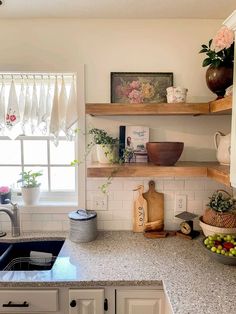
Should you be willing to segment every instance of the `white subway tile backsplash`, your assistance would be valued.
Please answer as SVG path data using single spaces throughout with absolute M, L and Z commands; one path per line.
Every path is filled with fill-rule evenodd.
M 187 195 L 187 210 L 200 216 L 203 212 L 211 194 L 218 189 L 231 190 L 223 185 L 206 178 L 179 178 L 169 177 L 153 178 L 143 177 L 141 178 L 114 178 L 109 188 L 108 197 L 108 206 L 107 211 L 98 211 L 98 230 L 132 230 L 133 203 L 138 194 L 137 192 L 133 192 L 133 189 L 140 184 L 144 184 L 146 192 L 148 187 L 148 182 L 153 179 L 155 181 L 157 191 L 164 193 L 165 207 L 165 229 L 174 230 L 179 227 L 180 220 L 175 217 L 175 196 L 179 194 Z M 69 224 L 68 213 L 76 208 L 62 209 L 56 206 L 50 209 L 49 213 L 47 206 L 34 211 L 25 209 L 21 210 L 21 221 L 22 231 L 69 231 Z M 89 178 L 87 181 L 87 203 L 86 205 L 88 209 L 93 209 L 92 202 L 94 194 L 98 195 L 100 193 L 99 186 L 105 182 L 107 178 Z M 10 232 L 11 226 L 9 217 L 4 213 L 0 213 L 0 228 L 4 231 Z M 196 218 L 194 223 L 199 229 L 199 224 Z
M 180 190 L 184 190 L 184 186 L 185 182 L 182 180 L 174 181 L 176 180 L 166 180 L 168 181 L 164 181 L 164 191 L 167 190 L 172 190 L 176 191 Z
M 132 191 L 124 191 L 116 190 L 118 191 L 114 192 L 114 200 L 122 200 L 120 201 L 127 200 L 133 200 L 134 196 L 134 192 Z

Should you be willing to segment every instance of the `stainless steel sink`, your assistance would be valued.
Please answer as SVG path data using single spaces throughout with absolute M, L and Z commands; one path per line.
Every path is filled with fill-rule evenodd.
M 52 267 L 63 245 L 64 240 L 45 240 L 43 241 L 30 241 L 10 243 L 0 243 L 0 270 L 28 271 L 37 270 L 50 270 Z M 35 257 L 29 256 L 32 251 L 41 253 L 35 253 Z

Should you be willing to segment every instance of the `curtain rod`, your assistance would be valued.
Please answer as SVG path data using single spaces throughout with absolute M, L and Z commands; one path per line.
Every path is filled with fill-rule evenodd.
M 61 75 L 68 76 L 74 76 L 77 74 L 75 73 L 59 72 L 31 72 L 33 71 L 29 72 L 14 72 L 4 71 L 0 71 L 0 75 L 10 75 L 8 76 L 15 75 L 19 75 L 19 76 L 23 75 L 27 76 L 25 75 L 33 75 L 37 76 L 35 75 L 41 76 L 43 75 L 48 76 L 46 75 L 55 76 L 63 76 Z

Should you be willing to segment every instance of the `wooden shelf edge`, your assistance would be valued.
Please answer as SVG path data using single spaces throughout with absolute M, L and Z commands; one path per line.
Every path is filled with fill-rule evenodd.
M 143 115 L 141 116 L 148 115 L 204 115 L 209 114 L 209 103 L 179 103 L 171 104 L 167 103 L 133 104 L 107 103 L 97 103 L 99 104 L 91 103 L 87 103 L 86 106 L 86 113 L 95 116 L 112 116 L 121 115 L 119 116 L 126 115 Z
M 93 164 L 87 168 L 87 177 L 93 178 L 92 177 L 96 178 L 109 177 L 112 173 L 112 176 L 117 177 L 208 177 L 214 180 L 227 186 L 230 186 L 229 173 L 229 167 L 220 165 L 216 162 L 179 162 L 174 166 L 157 166 L 150 163 L 136 163 L 120 165 Z
M 232 110 L 232 96 L 230 96 L 217 100 L 213 101 L 209 103 L 210 109 L 210 113 L 215 114 L 231 114 Z

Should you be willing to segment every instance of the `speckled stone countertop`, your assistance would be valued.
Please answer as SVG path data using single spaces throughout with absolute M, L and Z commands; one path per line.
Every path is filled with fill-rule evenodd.
M 145 239 L 142 234 L 134 234 L 130 232 L 101 232 L 95 242 L 83 244 L 76 244 L 67 239 L 51 271 L 34 271 L 26 272 L 20 271 L 16 272 L 12 271 L 0 271 L 0 287 L 59 286 L 68 287 L 117 286 L 132 285 L 159 286 L 163 285 L 170 302 L 174 314 L 236 314 L 236 267 L 223 265 L 211 260 L 202 247 L 198 240 L 191 241 L 176 237 L 161 239 Z M 43 238 L 39 234 L 29 235 L 23 235 L 23 239 Z M 61 234 L 45 234 L 44 238 L 63 238 Z

